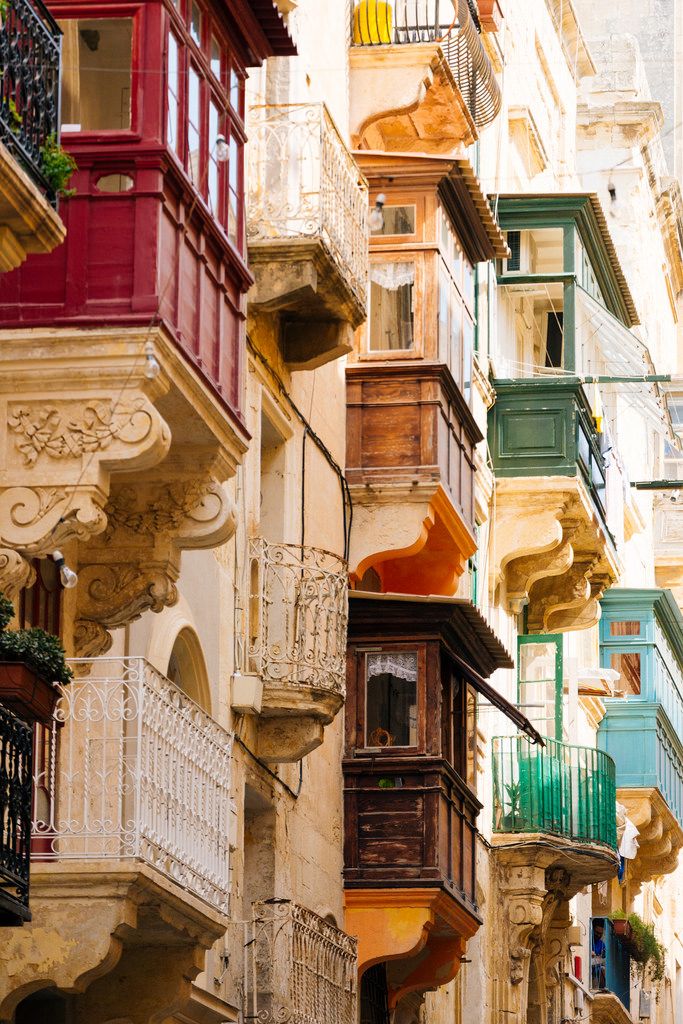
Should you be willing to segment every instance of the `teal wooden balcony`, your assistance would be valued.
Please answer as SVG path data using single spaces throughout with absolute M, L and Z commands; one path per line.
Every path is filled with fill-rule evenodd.
M 489 414 L 489 433 L 494 471 L 497 477 L 575 477 L 583 481 L 603 522 L 606 516 L 605 487 L 605 465 L 590 408 L 579 379 L 571 378 L 549 381 L 528 378 L 517 380 L 494 380 L 496 400 Z
M 501 737 L 493 739 L 493 832 L 505 834 L 526 834 L 547 833 L 576 843 L 597 844 L 616 850 L 616 791 L 614 762 L 606 753 L 591 747 L 573 746 L 549 739 L 542 749 L 522 737 Z

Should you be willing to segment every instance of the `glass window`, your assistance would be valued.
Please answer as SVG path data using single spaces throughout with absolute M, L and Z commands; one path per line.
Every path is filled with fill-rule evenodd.
M 418 659 L 417 652 L 392 652 L 367 654 L 366 666 L 366 747 L 416 747 L 418 742 L 417 727 L 417 705 Z
M 219 208 L 219 183 L 220 179 L 219 164 L 216 159 L 215 141 L 220 132 L 220 112 L 214 103 L 210 101 L 209 108 L 209 156 L 208 179 L 208 200 L 211 211 L 217 215 Z
M 384 221 L 382 229 L 378 232 L 373 233 L 380 235 L 409 235 L 415 233 L 416 215 L 416 206 L 408 205 L 385 206 L 383 209 L 383 217 Z
M 221 79 L 221 72 L 222 54 L 221 47 L 215 36 L 212 36 L 211 41 L 210 66 L 212 72 L 220 82 Z
M 168 50 L 168 85 L 167 89 L 168 101 L 168 119 L 167 128 L 168 144 L 177 154 L 179 151 L 179 140 L 178 131 L 180 100 L 179 67 L 179 45 L 175 36 L 170 32 Z
M 228 198 L 228 237 L 238 247 L 240 243 L 240 211 L 239 200 L 241 185 L 241 167 L 243 156 L 243 147 L 233 135 L 230 140 L 229 153 Z
M 199 183 L 200 177 L 200 77 L 192 65 L 189 70 L 188 83 L 188 123 L 187 127 L 188 137 L 188 172 L 193 182 Z
M 473 359 L 474 337 L 474 324 L 467 314 L 463 322 L 463 338 L 462 347 L 463 355 L 462 388 L 463 394 L 469 405 L 472 395 L 472 379 Z
M 370 327 L 370 349 L 377 351 L 400 350 L 409 350 L 413 348 L 414 340 L 414 318 L 413 301 L 415 277 L 415 263 L 377 263 L 371 266 Z
M 234 68 L 232 68 L 230 74 L 230 106 L 241 116 L 242 107 L 243 81 Z
M 620 680 L 617 685 L 626 695 L 641 695 L 641 656 L 639 652 L 621 652 L 610 654 L 610 667 L 620 673 Z
M 468 686 L 466 700 L 467 732 L 467 749 L 466 780 L 470 787 L 476 790 L 477 751 L 477 698 L 476 691 L 470 686 Z
M 190 33 L 192 38 L 197 45 L 201 46 L 201 35 L 202 17 L 201 10 L 198 4 L 193 0 L 191 7 L 191 14 Z
M 559 634 L 538 636 L 523 636 L 518 638 L 518 705 L 541 734 L 553 739 L 562 741 L 562 638 Z
M 71 19 L 58 22 L 63 33 L 62 48 L 61 119 L 63 131 L 128 130 L 131 126 L 131 97 L 133 20 L 129 18 L 110 18 L 106 19 Z
M 640 621 L 612 621 L 610 624 L 610 636 L 640 636 Z

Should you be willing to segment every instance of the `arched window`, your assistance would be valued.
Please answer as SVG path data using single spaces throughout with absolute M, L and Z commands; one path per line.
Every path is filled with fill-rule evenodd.
M 166 674 L 171 681 L 207 712 L 211 713 L 211 701 L 209 681 L 200 641 L 194 630 L 185 626 L 178 634 L 174 642 L 169 659 Z

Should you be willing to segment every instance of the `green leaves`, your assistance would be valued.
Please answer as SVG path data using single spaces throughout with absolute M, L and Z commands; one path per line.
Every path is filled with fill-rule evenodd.
M 59 638 L 39 628 L 20 630 L 7 630 L 6 628 L 14 615 L 13 603 L 4 595 L 0 593 L 0 662 L 21 661 L 46 681 L 67 684 L 72 680 L 72 672 L 66 662 L 66 654 Z
M 55 135 L 51 134 L 40 149 L 42 172 L 54 194 L 63 197 L 68 197 L 75 194 L 76 190 L 66 188 L 73 174 L 77 169 L 77 164 L 71 155 L 65 151 L 57 141 Z

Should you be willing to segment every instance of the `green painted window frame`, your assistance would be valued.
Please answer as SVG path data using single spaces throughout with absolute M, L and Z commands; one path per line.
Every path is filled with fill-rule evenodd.
M 544 735 L 543 723 L 548 722 L 547 718 L 539 719 L 534 717 L 534 708 L 529 706 L 523 698 L 522 688 L 526 681 L 520 679 L 521 659 L 521 650 L 523 646 L 547 644 L 553 643 L 555 647 L 555 709 L 554 722 L 555 736 L 550 738 L 561 742 L 563 733 L 563 634 L 529 634 L 517 636 L 517 664 L 516 671 L 517 693 L 517 705 Z M 535 680 L 527 682 L 539 682 L 543 680 Z

